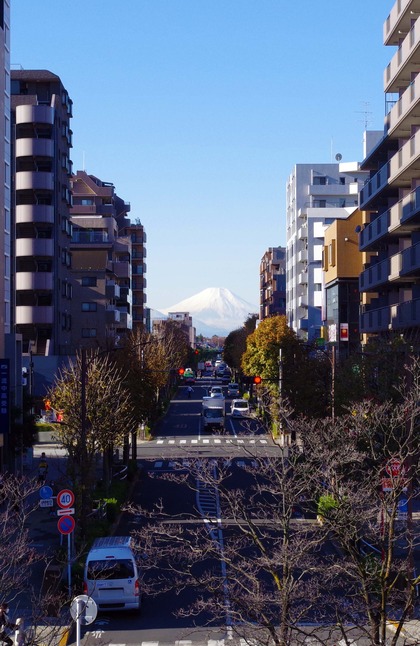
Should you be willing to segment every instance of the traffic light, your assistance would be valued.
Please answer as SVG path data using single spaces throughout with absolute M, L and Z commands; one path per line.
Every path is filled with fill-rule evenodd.
M 179 368 L 178 370 L 178 374 L 179 376 L 183 376 L 185 371 L 185 369 L 183 368 Z
M 197 355 L 199 354 L 199 350 L 197 349 L 195 349 L 195 353 L 194 351 L 195 355 Z
M 262 383 L 262 379 L 261 376 L 255 376 L 253 379 L 253 383 L 257 385 L 261 384 Z

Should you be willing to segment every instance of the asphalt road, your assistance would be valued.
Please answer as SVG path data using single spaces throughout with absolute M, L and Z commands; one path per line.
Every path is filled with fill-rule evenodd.
M 261 458 L 279 457 L 281 450 L 270 437 L 264 434 L 257 420 L 253 417 L 245 419 L 233 418 L 229 415 L 231 399 L 225 399 L 226 413 L 225 431 L 221 434 L 203 432 L 201 421 L 201 402 L 211 381 L 195 383 L 192 398 L 188 398 L 184 388 L 180 388 L 177 397 L 172 400 L 167 414 L 160 424 L 153 440 L 138 445 L 138 461 L 143 473 L 132 495 L 133 504 L 148 507 L 162 499 L 168 516 L 177 519 L 190 517 L 199 505 L 204 514 L 216 516 L 216 511 L 203 493 L 199 499 L 188 487 L 165 480 L 164 474 L 169 473 L 192 460 L 202 460 L 215 459 L 234 468 L 237 474 L 235 478 L 236 486 L 240 486 L 242 465 L 249 463 L 257 456 Z M 142 613 L 101 613 L 93 624 L 82 629 L 82 644 L 107 644 L 115 646 L 134 645 L 154 646 L 176 643 L 188 646 L 188 642 L 217 646 L 229 637 L 225 626 L 205 626 L 208 617 L 201 617 L 197 627 L 194 618 L 176 618 L 176 611 L 191 604 L 195 593 L 188 589 L 175 593 L 171 592 L 155 598 L 143 597 Z M 117 532 L 121 535 L 129 534 L 141 527 L 143 522 L 141 516 L 123 514 Z

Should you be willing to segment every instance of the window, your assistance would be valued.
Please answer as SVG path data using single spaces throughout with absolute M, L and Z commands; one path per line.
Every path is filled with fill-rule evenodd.
M 92 338 L 97 336 L 97 332 L 96 328 L 82 328 L 82 338 Z
M 84 312 L 96 312 L 97 310 L 97 303 L 95 302 L 82 302 L 81 306 L 81 310 Z
M 90 205 L 94 205 L 94 199 L 92 198 L 82 198 L 81 201 L 81 205 L 88 206 Z
M 327 181 L 325 180 L 328 179 L 324 176 L 317 176 L 313 178 L 313 185 L 326 185 Z
M 340 177 L 339 180 L 340 185 L 345 185 L 345 177 Z
M 81 285 L 84 286 L 94 287 L 97 286 L 97 278 L 93 276 L 83 276 L 81 280 Z

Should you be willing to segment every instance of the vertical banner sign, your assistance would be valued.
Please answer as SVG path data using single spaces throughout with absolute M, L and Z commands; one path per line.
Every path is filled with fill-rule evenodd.
M 0 428 L 3 432 L 7 432 L 9 428 L 10 418 L 10 376 L 9 359 L 0 359 Z
M 349 339 L 349 327 L 348 323 L 340 323 L 340 341 L 348 341 Z

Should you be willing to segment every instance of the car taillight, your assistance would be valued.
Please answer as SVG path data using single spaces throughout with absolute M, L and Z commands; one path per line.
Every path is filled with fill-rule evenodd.
M 140 586 L 138 578 L 135 582 L 135 590 L 134 592 L 135 596 L 139 596 L 140 592 Z
M 88 593 L 88 587 L 86 582 L 84 580 L 83 585 L 83 594 L 87 595 Z

